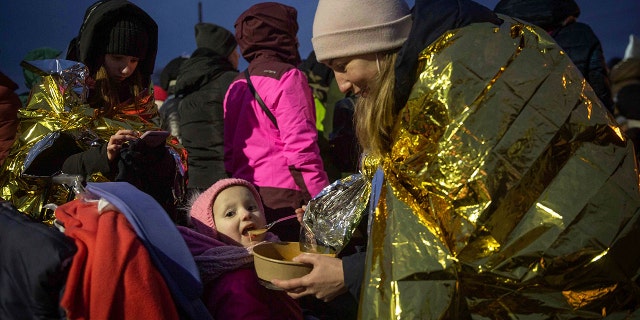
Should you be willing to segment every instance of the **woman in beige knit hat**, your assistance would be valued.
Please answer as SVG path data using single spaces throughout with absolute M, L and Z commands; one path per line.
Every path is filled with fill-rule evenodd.
M 640 197 L 632 145 L 622 136 L 614 120 L 567 56 L 542 28 L 498 14 L 472 1 L 417 0 L 411 12 L 402 0 L 319 0 L 314 23 L 312 40 L 318 60 L 332 67 L 341 90 L 359 95 L 355 116 L 357 135 L 366 155 L 362 162 L 363 174 L 372 182 L 368 220 L 368 244 L 365 252 L 333 259 L 306 252 L 296 260 L 314 265 L 313 271 L 303 278 L 273 282 L 296 298 L 311 296 L 333 302 L 348 294 L 357 300 L 359 319 L 583 318 L 630 314 L 639 305 L 638 286 L 633 280 L 640 269 L 640 255 L 633 244 L 640 240 Z

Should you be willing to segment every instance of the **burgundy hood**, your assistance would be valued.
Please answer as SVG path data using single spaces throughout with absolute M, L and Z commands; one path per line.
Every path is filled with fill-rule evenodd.
M 284 62 L 297 66 L 301 61 L 298 50 L 299 45 L 297 37 L 298 28 L 297 17 L 297 10 L 292 7 L 278 3 L 272 2 L 267 2 L 254 5 L 241 14 L 234 24 L 236 32 L 235 36 L 244 58 L 249 62 L 262 55 L 276 56 Z

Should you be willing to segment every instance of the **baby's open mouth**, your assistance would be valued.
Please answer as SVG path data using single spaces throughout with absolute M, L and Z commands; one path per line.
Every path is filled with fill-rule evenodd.
M 250 225 L 246 227 L 242 230 L 242 235 L 245 236 L 251 236 L 251 232 L 249 231 L 255 230 L 255 226 L 254 225 Z

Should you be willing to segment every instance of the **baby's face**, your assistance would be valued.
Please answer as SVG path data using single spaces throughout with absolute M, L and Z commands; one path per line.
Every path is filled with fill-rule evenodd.
M 232 240 L 245 247 L 255 244 L 257 242 L 251 240 L 248 231 L 265 227 L 266 219 L 251 191 L 247 188 L 243 186 L 232 186 L 221 191 L 217 197 L 213 205 L 213 216 L 217 231 Z

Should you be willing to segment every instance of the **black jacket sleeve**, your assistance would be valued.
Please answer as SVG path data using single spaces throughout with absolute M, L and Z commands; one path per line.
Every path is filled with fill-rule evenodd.
M 342 257 L 342 261 L 345 285 L 348 289 L 349 292 L 358 302 L 364 274 L 366 252 L 362 251 L 363 252 L 358 252 L 351 255 Z
M 0 201 L 0 270 L 0 315 L 0 319 L 61 319 L 65 318 L 59 305 L 60 293 L 64 286 L 72 259 L 77 249 L 73 241 L 58 230 L 38 221 L 19 211 L 9 202 Z
M 182 140 L 180 132 L 180 119 L 178 111 L 179 103 L 180 105 L 181 98 L 175 96 L 166 100 L 159 109 L 160 125 L 163 130 L 168 131 L 181 142 Z
M 69 156 L 62 165 L 62 172 L 68 174 L 79 174 L 85 177 L 94 173 L 100 172 L 108 178 L 114 177 L 115 173 L 108 160 L 106 149 L 107 145 L 106 143 L 99 146 L 93 147 L 85 151 Z

